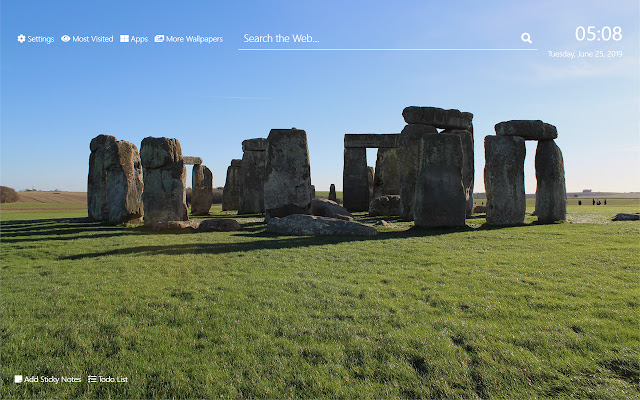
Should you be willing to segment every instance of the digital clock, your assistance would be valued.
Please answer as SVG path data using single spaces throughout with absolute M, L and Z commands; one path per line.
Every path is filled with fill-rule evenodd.
M 576 39 L 579 41 L 595 41 L 608 41 L 610 40 L 619 41 L 622 39 L 622 30 L 620 26 L 608 27 L 610 26 L 604 26 L 599 29 L 595 26 L 587 26 L 586 28 L 583 26 L 577 26 L 575 33 Z

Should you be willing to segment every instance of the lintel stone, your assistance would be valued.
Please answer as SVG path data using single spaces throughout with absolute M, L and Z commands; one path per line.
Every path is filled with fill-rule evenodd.
M 394 148 L 398 147 L 398 138 L 399 134 L 344 134 L 344 148 Z

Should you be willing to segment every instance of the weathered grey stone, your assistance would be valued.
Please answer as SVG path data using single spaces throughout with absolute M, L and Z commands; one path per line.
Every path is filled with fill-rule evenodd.
M 225 184 L 223 191 L 222 208 L 223 211 L 234 210 L 238 210 L 240 203 L 240 194 L 242 190 L 242 173 L 241 168 L 242 164 L 242 160 L 237 159 L 233 159 L 229 168 L 228 166 Z
M 335 186 L 335 184 L 331 184 L 330 187 L 328 198 L 328 199 L 332 201 L 337 202 L 337 196 Z
M 207 219 L 200 221 L 198 229 L 199 232 L 203 232 L 218 231 L 224 232 L 235 231 L 239 231 L 242 229 L 240 224 L 236 220 L 227 218 L 218 218 L 214 219 Z
M 460 135 L 442 134 L 425 134 L 421 140 L 420 153 L 420 161 L 414 197 L 414 217 L 415 225 L 420 227 L 465 226 L 466 201 L 462 179 L 463 158 Z
M 315 185 L 311 185 L 310 187 L 311 199 L 312 200 L 316 198 Z
M 310 204 L 312 194 L 309 155 L 306 132 L 298 129 L 272 129 L 269 134 L 267 144 L 265 169 L 264 200 L 267 220 L 274 217 L 283 217 L 293 214 L 309 214 L 311 210 Z
M 401 199 L 399 195 L 385 195 L 376 198 L 371 201 L 369 208 L 369 216 L 399 216 L 400 204 Z
M 350 211 L 364 211 L 368 209 L 369 189 L 368 170 L 366 154 L 366 148 L 344 148 L 344 155 L 343 180 L 343 204 L 346 209 Z
M 398 175 L 397 162 L 397 148 L 379 148 L 377 154 L 377 159 L 375 169 L 374 182 L 373 197 L 375 198 L 386 195 L 399 195 L 400 191 L 400 180 Z
M 367 166 L 367 174 L 368 194 L 367 201 L 369 204 L 371 200 L 374 199 L 375 173 L 375 171 L 373 167 L 369 166 Z
M 487 224 L 494 225 L 514 225 L 523 223 L 526 210 L 526 203 L 524 185 L 524 174 L 525 146 L 523 138 L 516 136 L 485 136 L 485 162 L 484 177 L 487 200 L 487 206 L 486 216 Z
M 477 205 L 475 206 L 474 207 L 472 213 L 475 214 L 486 213 L 486 206 L 481 205 Z
M 353 215 L 345 208 L 339 205 L 335 202 L 331 200 L 317 198 L 312 200 L 311 205 L 311 214 L 317 216 L 322 216 L 332 218 L 336 218 L 349 220 L 353 220 Z
M 618 213 L 613 219 L 613 221 L 625 221 L 640 220 L 640 213 Z
M 201 157 L 185 156 L 184 155 L 183 160 L 185 165 L 200 165 L 204 162 L 203 161 Z
M 393 148 L 397 147 L 398 134 L 344 134 L 344 144 L 345 148 Z
M 277 233 L 277 234 L 302 236 L 311 235 L 349 235 L 372 236 L 377 235 L 377 231 L 374 227 L 368 226 L 354 222 L 331 218 L 308 215 L 295 214 L 280 218 L 271 218 L 267 223 L 267 232 Z
M 192 184 L 191 211 L 192 215 L 208 215 L 213 202 L 213 177 L 211 172 L 208 167 L 198 164 L 194 164 L 192 172 Z
M 263 138 L 255 138 L 253 139 L 248 139 L 243 141 L 242 144 L 242 148 L 243 152 L 250 151 L 266 151 L 267 141 L 267 139 Z
M 186 169 L 183 162 L 180 142 L 176 139 L 148 137 L 142 140 L 140 155 L 143 168 L 144 186 L 142 197 L 144 208 L 144 225 L 152 225 L 168 221 L 184 221 L 188 220 L 186 201 Z
M 535 208 L 539 223 L 550 223 L 555 221 L 566 220 L 566 194 L 564 166 L 562 153 L 559 147 L 555 144 L 554 140 L 542 140 L 538 142 L 535 159 L 535 164 L 537 184 Z
M 421 107 L 411 106 L 404 109 L 402 114 L 404 119 L 407 124 L 419 124 L 430 125 L 440 129 L 460 129 L 464 130 L 468 129 L 471 125 L 473 114 L 466 112 L 462 112 L 456 109 L 447 110 L 434 107 Z
M 500 136 L 518 136 L 523 138 L 526 140 L 540 140 L 557 139 L 557 131 L 556 127 L 539 120 L 512 120 L 510 121 L 501 122 L 495 125 L 496 134 Z
M 188 220 L 184 221 L 159 221 L 150 225 L 153 230 L 186 230 L 191 232 L 195 232 L 199 227 L 201 221 L 193 220 Z
M 88 217 L 93 220 L 100 221 L 107 221 L 109 217 L 109 209 L 107 201 L 106 174 L 104 163 L 107 156 L 107 152 L 106 148 L 118 140 L 113 136 L 107 135 L 99 135 L 90 141 L 90 147 L 91 153 L 89 159 L 89 167 L 87 193 L 87 197 Z
M 399 136 L 397 154 L 397 166 L 400 183 L 400 206 L 399 213 L 402 220 L 407 221 L 413 220 L 413 204 L 420 154 L 420 140 L 426 134 L 437 134 L 437 129 L 431 125 L 411 124 L 405 126 Z
M 463 184 L 465 192 L 466 202 L 466 216 L 468 217 L 472 214 L 473 206 L 473 194 L 475 169 L 474 164 L 474 147 L 473 128 L 472 124 L 469 130 L 446 130 L 441 133 L 456 134 L 460 136 L 462 144 L 463 158 Z
M 252 139 L 243 141 L 243 149 L 245 149 L 243 155 L 241 171 L 241 177 L 242 187 L 240 197 L 240 204 L 238 210 L 238 214 L 254 214 L 265 212 L 264 203 L 265 156 L 265 151 L 261 150 L 250 150 L 255 148 L 259 148 L 262 144 L 266 145 L 266 139 Z
M 126 141 L 117 141 L 106 148 L 107 155 L 105 159 L 104 166 L 106 173 L 106 186 L 108 210 L 108 221 L 113 224 L 117 224 L 129 222 L 142 222 L 143 210 L 142 194 L 143 190 L 143 173 L 139 153 L 136 146 Z

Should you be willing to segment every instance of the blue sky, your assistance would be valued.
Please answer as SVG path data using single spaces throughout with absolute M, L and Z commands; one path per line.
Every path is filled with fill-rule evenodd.
M 398 133 L 403 129 L 402 109 L 411 105 L 455 108 L 474 113 L 476 192 L 483 192 L 484 136 L 494 134 L 494 124 L 510 119 L 539 119 L 558 126 L 558 144 L 563 151 L 568 191 L 640 191 L 639 18 L 638 1 L 441 1 L 292 1 L 248 2 L 2 1 L 0 184 L 21 189 L 86 191 L 90 139 L 103 132 L 138 145 L 145 136 L 178 137 L 185 155 L 201 156 L 214 175 L 214 186 L 223 186 L 229 160 L 242 157 L 241 143 L 244 139 L 267 136 L 270 129 L 294 127 L 308 131 L 312 178 L 317 190 L 327 190 L 331 182 L 342 188 L 343 140 L 344 133 Z M 237 49 L 266 47 L 368 49 L 450 48 L 539 49 L 532 51 L 245 51 Z M 622 40 L 576 41 L 576 27 L 621 26 Z M 155 34 L 223 36 L 223 43 L 213 45 L 152 43 Z M 310 34 L 318 44 L 243 43 L 244 35 L 277 35 Z M 567 59 L 549 57 L 548 51 L 623 51 L 622 58 Z M 63 43 L 59 38 L 63 35 L 114 35 L 116 43 Z M 527 143 L 526 193 L 535 193 L 534 142 Z M 53 36 L 55 43 L 18 43 L 19 34 Z M 151 44 L 117 43 L 120 33 L 148 37 Z M 531 33 L 532 44 L 521 42 L 522 32 Z M 369 151 L 369 165 L 375 164 L 375 151 Z

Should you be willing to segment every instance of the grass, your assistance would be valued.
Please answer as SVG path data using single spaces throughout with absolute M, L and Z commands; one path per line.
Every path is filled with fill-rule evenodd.
M 153 233 L 142 228 L 107 226 L 85 220 L 86 210 L 13 210 L 2 207 L 1 294 L 2 398 L 424 398 L 639 398 L 640 340 L 638 331 L 640 243 L 637 222 L 610 222 L 616 212 L 638 212 L 638 202 L 628 204 L 568 206 L 569 223 L 521 226 L 497 229 L 483 226 L 482 214 L 468 220 L 469 228 L 418 230 L 394 218 L 386 218 L 393 228 L 381 228 L 378 237 L 287 237 L 265 234 L 261 216 L 237 217 L 244 231 L 228 233 Z M 73 384 L 13 384 L 13 374 L 29 376 L 80 376 L 84 382 Z M 88 374 L 128 378 L 128 383 L 86 383 Z M 379 220 L 357 213 L 357 219 L 370 225 Z M 213 206 L 215 216 L 237 216 Z

